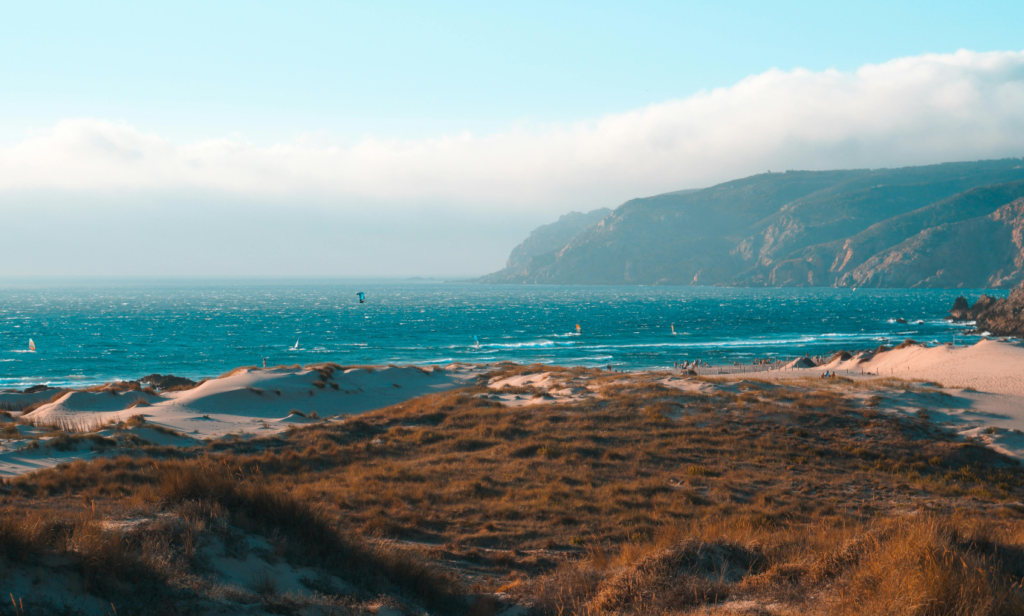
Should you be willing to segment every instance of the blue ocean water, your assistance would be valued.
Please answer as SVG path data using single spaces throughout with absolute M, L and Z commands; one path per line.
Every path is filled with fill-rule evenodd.
M 5 283 L 0 286 L 0 388 L 21 388 L 42 383 L 61 386 L 80 386 L 162 372 L 195 378 L 214 376 L 241 365 L 334 362 L 345 364 L 432 364 L 507 361 L 632 368 L 670 367 L 675 361 L 701 359 L 711 364 L 866 348 L 907 339 L 945 343 L 964 330 L 942 318 L 960 293 L 974 300 L 982 291 L 945 290 L 749 289 L 671 287 L 490 286 L 455 283 L 372 281 L 176 281 L 75 284 L 63 283 Z M 27 352 L 29 338 L 36 342 L 37 352 Z M 358 291 L 366 292 L 366 304 L 358 303 Z

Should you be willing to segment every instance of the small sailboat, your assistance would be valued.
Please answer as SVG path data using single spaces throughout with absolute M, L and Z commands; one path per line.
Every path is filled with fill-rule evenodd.
M 475 342 L 475 348 L 479 349 L 480 347 L 480 343 L 478 338 L 477 335 L 474 335 L 473 338 Z
M 674 328 L 674 324 L 671 324 L 671 331 L 672 335 L 676 335 L 676 332 Z
M 33 340 L 30 337 L 29 344 L 29 351 L 34 352 L 36 351 L 36 346 Z
M 576 327 L 576 332 L 579 336 L 581 333 L 581 327 L 577 322 Z
M 295 345 L 290 349 L 293 350 L 299 350 L 299 339 L 297 339 Z

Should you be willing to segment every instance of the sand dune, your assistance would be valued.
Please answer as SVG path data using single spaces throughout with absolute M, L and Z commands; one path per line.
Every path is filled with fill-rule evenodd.
M 801 378 L 819 375 L 825 371 L 836 372 L 841 376 L 855 378 L 893 377 L 902 379 L 931 381 L 952 389 L 971 389 L 983 392 L 1024 398 L 1024 346 L 1004 341 L 983 339 L 974 345 L 956 346 L 939 346 L 909 345 L 874 354 L 857 354 L 847 360 L 835 360 L 824 365 L 803 367 L 797 361 L 791 362 L 782 370 L 730 375 L 737 378 L 752 378 L 763 380 Z
M 288 428 L 386 407 L 421 395 L 477 384 L 477 378 L 494 367 L 455 364 L 441 368 L 389 367 L 318 371 L 310 368 L 239 369 L 222 378 L 207 381 L 190 390 L 160 394 L 137 391 L 70 391 L 24 416 L 13 435 L 0 442 L 0 475 L 14 475 L 111 452 L 139 440 L 153 445 L 187 447 L 231 435 L 243 438 L 273 434 Z M 898 379 L 925 381 L 936 385 L 928 389 L 942 393 L 934 397 L 888 385 L 885 406 L 894 412 L 914 413 L 927 408 L 937 421 L 1008 454 L 1024 458 L 1024 346 L 985 339 L 972 346 L 907 346 L 875 354 L 862 354 L 814 368 L 801 368 L 794 362 L 784 370 L 730 375 L 720 384 L 664 372 L 617 374 L 611 384 L 654 376 L 670 387 L 702 392 L 728 387 L 739 380 L 800 379 L 830 371 L 858 380 Z M 478 394 L 509 407 L 557 404 L 601 397 L 601 386 L 591 378 L 555 370 L 496 378 L 488 383 L 490 393 Z M 54 390 L 35 394 L 3 393 L 3 401 L 16 407 L 54 397 Z M 51 427 L 91 432 L 98 439 L 56 443 Z M 144 421 L 127 422 L 136 415 Z M 850 395 L 871 395 L 851 390 Z
M 729 379 L 787 380 L 818 376 L 827 371 L 856 380 L 873 380 L 890 378 L 931 383 L 943 394 L 940 398 L 922 399 L 904 399 L 887 395 L 889 410 L 911 412 L 926 409 L 935 421 L 955 430 L 965 437 L 970 437 L 985 443 L 994 449 L 1019 458 L 1024 457 L 1024 347 L 1005 341 L 983 339 L 973 345 L 957 346 L 937 346 L 909 345 L 878 353 L 866 358 L 861 353 L 846 360 L 837 360 L 822 366 L 801 369 L 789 367 L 785 370 L 733 375 Z
M 423 370 L 413 367 L 358 368 L 335 372 L 326 382 L 318 371 L 306 369 L 242 369 L 225 377 L 207 381 L 190 390 L 156 395 L 135 391 L 113 394 L 106 392 L 71 392 L 54 402 L 40 407 L 29 416 L 36 423 L 125 420 L 134 415 L 142 415 L 148 422 L 206 438 L 260 431 L 285 429 L 290 422 L 285 421 L 293 410 L 308 416 L 314 413 L 323 418 L 357 413 L 394 404 L 414 397 L 472 383 L 478 369 L 454 365 L 434 370 Z M 130 406 L 138 400 L 144 400 L 142 405 Z
M 841 363 L 836 367 L 841 370 L 862 370 L 885 376 L 936 381 L 948 388 L 971 388 L 983 392 L 1024 397 L 1024 347 L 1005 342 L 984 339 L 971 346 L 943 346 L 927 347 L 914 345 L 879 353 L 869 361 L 858 364 L 852 359 Z
M 237 435 L 243 438 L 283 431 L 291 426 L 381 408 L 423 395 L 473 384 L 483 369 L 477 367 L 454 364 L 430 369 L 411 367 L 356 368 L 333 372 L 327 379 L 321 372 L 311 369 L 242 369 L 222 378 L 207 381 L 190 390 L 153 395 L 140 391 L 71 391 L 52 402 L 41 406 L 22 419 L 37 426 L 21 425 L 22 438 L 11 439 L 0 445 L 0 475 L 15 475 L 73 460 L 94 457 L 95 453 L 86 440 L 64 451 L 50 447 L 51 437 L 40 438 L 41 448 L 30 445 L 32 437 L 38 437 L 56 426 L 91 432 L 100 436 L 123 441 L 129 433 L 153 445 L 189 446 L 229 435 Z M 145 425 L 102 429 L 107 424 L 125 422 L 137 414 L 144 419 Z M 18 396 L 39 400 L 41 396 L 29 394 L 5 394 L 5 400 L 13 404 L 27 406 Z M 41 399 L 50 399 L 56 392 L 51 390 Z

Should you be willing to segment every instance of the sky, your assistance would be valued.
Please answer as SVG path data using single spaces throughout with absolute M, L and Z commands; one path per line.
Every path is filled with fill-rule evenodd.
M 617 206 L 630 198 L 708 185 L 769 170 L 897 166 L 1024 155 L 1024 2 L 622 2 L 618 3 L 300 2 L 4 2 L 0 26 L 0 214 L 7 249 L 0 259 L 0 276 L 474 276 L 501 268 L 509 252 L 531 229 L 569 211 Z

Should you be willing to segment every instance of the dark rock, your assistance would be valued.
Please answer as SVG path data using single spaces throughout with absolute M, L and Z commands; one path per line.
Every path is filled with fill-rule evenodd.
M 984 296 L 971 308 L 970 312 L 976 323 L 977 332 L 989 332 L 994 335 L 1003 336 L 1024 337 L 1024 282 L 1013 290 L 1006 299 L 995 299 Z
M 973 315 L 978 315 L 992 307 L 998 300 L 995 298 L 983 294 L 975 304 L 970 308 Z
M 894 321 L 898 324 L 907 324 L 907 323 L 906 319 L 902 318 L 898 318 Z
M 29 394 L 42 392 L 51 389 L 51 388 L 45 385 L 37 385 L 25 389 L 23 393 Z
M 803 357 L 791 362 L 790 367 L 793 368 L 813 368 L 818 366 L 813 360 L 808 357 Z
M 139 379 L 140 383 L 152 386 L 159 390 L 163 390 L 180 387 L 187 388 L 195 387 L 197 383 L 190 379 L 183 377 L 179 377 L 172 375 L 151 374 Z
M 983 294 L 973 306 L 968 306 L 967 299 L 961 296 L 956 299 L 947 319 L 954 321 L 976 321 L 978 316 L 990 308 L 1000 300 Z
M 948 320 L 955 321 L 965 321 L 972 320 L 970 317 L 970 306 L 966 298 L 962 296 L 957 297 L 952 308 L 949 312 Z

